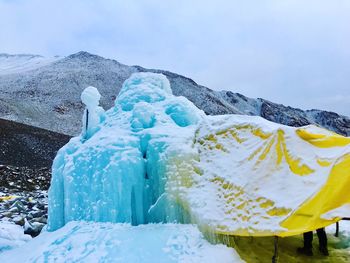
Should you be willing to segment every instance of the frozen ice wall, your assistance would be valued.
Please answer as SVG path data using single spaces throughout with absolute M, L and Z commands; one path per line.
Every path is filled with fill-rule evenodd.
M 74 138 L 58 152 L 53 165 L 53 173 L 49 195 L 49 213 L 48 230 L 56 230 L 72 220 L 82 220 L 104 222 L 128 222 L 134 225 L 150 222 L 184 222 L 189 220 L 186 215 L 177 204 L 176 198 L 170 197 L 166 182 L 169 170 L 168 159 L 175 159 L 182 163 L 190 162 L 196 158 L 196 152 L 192 147 L 197 124 L 204 114 L 185 98 L 173 96 L 167 78 L 161 74 L 147 73 L 136 73 L 126 80 L 115 102 L 115 106 L 104 114 L 98 104 L 100 96 L 97 90 L 92 87 L 85 89 L 82 95 L 82 99 L 89 111 L 91 120 L 87 129 L 83 129 L 82 135 Z M 87 116 L 85 111 L 83 122 L 85 124 Z

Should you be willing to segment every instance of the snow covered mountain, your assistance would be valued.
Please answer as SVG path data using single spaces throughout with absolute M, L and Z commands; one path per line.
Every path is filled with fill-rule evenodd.
M 0 74 L 3 75 L 23 72 L 35 69 L 49 64 L 55 61 L 60 59 L 61 58 L 57 56 L 52 58 L 48 58 L 41 56 L 37 55 L 23 54 L 14 55 L 6 54 L 0 54 Z
M 106 109 L 110 108 L 123 83 L 134 72 L 151 72 L 162 73 L 167 76 L 171 84 L 174 95 L 186 97 L 198 107 L 210 115 L 233 114 L 256 115 L 275 122 L 292 126 L 301 126 L 309 124 L 315 124 L 332 130 L 340 134 L 350 136 L 350 118 L 333 113 L 319 110 L 309 110 L 305 111 L 278 104 L 262 99 L 256 99 L 248 98 L 243 95 L 229 91 L 214 91 L 206 87 L 199 85 L 191 79 L 168 71 L 148 69 L 138 66 L 130 66 L 124 65 L 114 60 L 108 59 L 82 51 L 66 57 L 45 58 L 34 55 L 14 55 L 0 54 L 0 118 L 7 119 L 75 136 L 81 129 L 81 119 L 83 107 L 80 101 L 81 91 L 88 86 L 94 86 L 98 88 L 102 96 L 101 104 Z

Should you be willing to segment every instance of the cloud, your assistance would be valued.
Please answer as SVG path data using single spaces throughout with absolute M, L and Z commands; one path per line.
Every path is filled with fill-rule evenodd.
M 138 64 L 146 67 L 167 69 L 193 78 L 199 83 L 214 89 L 225 89 L 239 92 L 251 97 L 261 97 L 284 104 L 305 108 L 322 108 L 350 115 L 349 101 L 344 100 L 334 103 L 327 99 L 330 95 L 343 97 L 350 93 L 350 15 L 350 2 L 346 0 L 325 1 L 321 0 L 299 1 L 286 0 L 282 1 L 223 1 L 186 1 L 136 0 L 120 1 L 104 0 L 100 1 L 84 0 L 70 1 L 66 0 L 56 1 L 23 0 L 7 1 L 0 0 L 0 52 L 19 53 L 36 53 L 46 55 L 65 55 L 84 50 L 118 60 L 127 64 Z

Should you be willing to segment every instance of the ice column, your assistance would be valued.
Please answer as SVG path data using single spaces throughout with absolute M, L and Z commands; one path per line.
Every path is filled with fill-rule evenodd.
M 99 101 L 101 97 L 100 93 L 99 92 L 95 87 L 89 86 L 82 92 L 81 97 L 82 102 L 86 105 L 86 106 L 83 117 L 82 124 L 83 122 L 82 132 L 82 136 L 84 139 L 88 139 L 99 129 L 98 126 L 100 123 L 104 121 L 105 117 L 105 112 L 102 107 L 99 106 Z

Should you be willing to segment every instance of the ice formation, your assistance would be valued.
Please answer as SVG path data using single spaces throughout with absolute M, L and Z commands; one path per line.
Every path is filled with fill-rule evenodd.
M 81 220 L 102 222 L 129 223 L 136 225 L 154 222 L 196 223 L 204 229 L 217 233 L 241 235 L 293 235 L 333 223 L 350 212 L 346 205 L 350 200 L 346 192 L 350 184 L 350 138 L 340 136 L 313 126 L 294 128 L 272 123 L 259 117 L 233 115 L 219 116 L 207 116 L 185 98 L 173 96 L 167 78 L 161 74 L 145 73 L 136 73 L 126 80 L 115 102 L 115 106 L 93 122 L 93 131 L 73 139 L 57 153 L 53 166 L 53 174 L 49 196 L 49 214 L 48 229 L 52 231 L 62 227 L 69 221 Z M 87 106 L 96 109 L 99 95 L 92 89 L 83 96 Z M 332 218 L 322 218 L 328 211 L 333 211 Z
M 82 136 L 85 140 L 86 139 L 90 138 L 98 129 L 98 125 L 104 121 L 105 117 L 105 113 L 102 107 L 99 106 L 99 101 L 101 97 L 100 93 L 98 91 L 95 87 L 89 86 L 82 92 L 81 97 L 82 102 L 86 105 L 86 109 L 84 111 L 83 119 L 82 124 L 83 122 L 82 132 Z
M 105 113 L 106 120 L 97 124 L 94 128 L 93 136 L 84 141 L 79 137 L 74 138 L 64 147 L 59 151 L 53 165 L 53 175 L 51 187 L 49 193 L 49 229 L 54 230 L 73 220 L 89 220 L 103 222 L 127 222 L 135 225 L 150 222 L 165 222 L 177 220 L 178 213 L 174 211 L 175 203 L 171 205 L 165 192 L 166 174 L 166 161 L 169 155 L 185 156 L 186 152 L 193 152 L 192 141 L 197 122 L 203 113 L 199 111 L 186 99 L 172 96 L 169 81 L 162 75 L 141 73 L 134 75 L 124 83 L 123 87 L 115 103 L 115 107 Z M 87 99 L 87 104 L 92 101 Z

